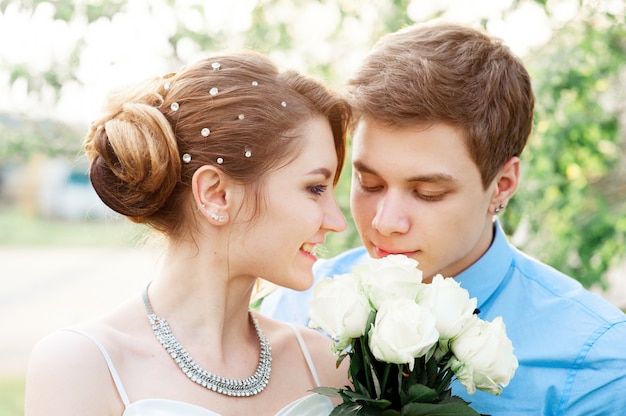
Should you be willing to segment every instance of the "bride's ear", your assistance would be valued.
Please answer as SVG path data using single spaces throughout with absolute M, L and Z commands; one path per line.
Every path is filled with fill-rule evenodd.
M 214 166 L 208 165 L 204 165 L 196 170 L 192 178 L 192 191 L 194 200 L 197 206 L 198 211 L 203 215 L 212 223 L 217 225 L 226 223 L 229 219 L 229 193 L 230 191 L 228 177 L 219 169 Z

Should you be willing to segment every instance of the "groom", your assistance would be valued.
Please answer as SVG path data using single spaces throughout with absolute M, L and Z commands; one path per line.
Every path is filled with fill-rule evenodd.
M 437 273 L 454 278 L 477 299 L 481 318 L 490 321 L 502 315 L 520 365 L 509 386 L 498 397 L 479 391 L 470 396 L 458 382 L 453 383 L 453 393 L 469 401 L 478 412 L 494 415 L 617 415 L 626 413 L 626 315 L 601 298 L 585 290 L 578 282 L 511 247 L 496 219 L 516 192 L 520 178 L 520 158 L 532 128 L 534 100 L 530 78 L 522 63 L 504 44 L 480 31 L 454 24 L 414 25 L 381 39 L 349 82 L 350 98 L 357 118 L 353 135 L 351 211 L 364 246 L 315 264 L 316 280 L 350 271 L 352 266 L 371 256 L 377 258 L 399 253 L 417 260 L 428 282 Z M 279 289 L 264 300 L 261 312 L 279 319 L 307 325 L 308 304 L 313 291 L 296 292 Z

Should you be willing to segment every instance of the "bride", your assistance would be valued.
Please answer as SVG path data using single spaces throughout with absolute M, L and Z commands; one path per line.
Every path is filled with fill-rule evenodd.
M 345 101 L 318 82 L 292 71 L 279 72 L 269 59 L 252 51 L 211 57 L 171 74 L 110 93 L 100 118 L 91 125 L 84 144 L 90 164 L 90 181 L 104 203 L 133 222 L 146 224 L 167 238 L 159 274 L 145 276 L 145 290 L 96 321 L 57 331 L 43 339 L 32 352 L 27 376 L 25 416 L 112 415 L 136 416 L 145 415 L 317 415 L 330 413 L 332 405 L 328 398 L 309 392 L 318 385 L 341 387 L 348 384 L 346 363 L 338 369 L 327 337 L 309 329 L 288 325 L 257 314 L 248 307 L 258 277 L 280 286 L 303 291 L 312 284 L 316 245 L 323 243 L 327 232 L 341 231 L 346 225 L 333 193 L 345 156 L 345 135 L 350 113 Z

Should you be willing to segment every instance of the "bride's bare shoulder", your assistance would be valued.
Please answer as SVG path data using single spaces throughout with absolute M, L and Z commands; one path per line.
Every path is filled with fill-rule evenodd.
M 26 398 L 25 402 L 26 416 L 90 414 L 122 414 L 123 405 L 112 379 L 106 357 L 110 358 L 118 372 L 124 365 L 123 357 L 145 346 L 139 342 L 142 333 L 139 329 L 143 326 L 148 327 L 136 311 L 138 302 L 132 302 L 98 319 L 71 327 L 58 330 L 44 337 L 35 345 L 29 357 L 26 379 Z
M 37 343 L 31 353 L 29 360 L 26 379 L 26 387 L 25 414 L 29 416 L 39 415 L 76 414 L 103 406 L 105 408 L 110 405 L 111 389 L 106 362 L 102 354 L 94 343 L 83 335 L 69 330 L 59 330 L 45 337 Z

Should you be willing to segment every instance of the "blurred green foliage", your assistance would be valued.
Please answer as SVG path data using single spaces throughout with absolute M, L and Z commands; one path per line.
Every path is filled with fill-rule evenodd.
M 133 223 L 120 216 L 111 216 L 103 220 L 90 220 L 86 218 L 82 220 L 62 220 L 46 218 L 30 215 L 23 210 L 13 209 L 0 209 L 0 246 L 21 246 L 36 247 L 40 246 L 69 247 L 114 247 L 126 246 L 130 247 L 145 244 L 152 235 L 145 226 Z
M 505 215 L 507 231 L 517 237 L 514 241 L 522 248 L 577 279 L 586 286 L 600 282 L 607 269 L 618 264 L 626 252 L 626 175 L 624 153 L 625 88 L 623 78 L 626 67 L 626 29 L 624 17 L 589 10 L 573 25 L 562 28 L 546 46 L 532 54 L 526 60 L 535 80 L 536 108 L 536 127 L 524 156 L 524 169 L 521 187 Z
M 36 154 L 46 154 L 50 156 L 64 156 L 73 157 L 78 155 L 81 149 L 81 128 L 47 119 L 43 120 L 35 120 L 20 116 L 0 115 L 0 161 L 24 161 Z
M 12 378 L 0 379 L 0 416 L 17 416 L 24 415 L 24 379 L 20 377 L 10 377 Z
M 523 157 L 523 175 L 520 189 L 501 218 L 507 233 L 520 248 L 574 277 L 587 286 L 600 282 L 607 269 L 623 260 L 626 254 L 626 175 L 624 142 L 626 113 L 624 106 L 626 62 L 626 19 L 623 8 L 617 12 L 608 8 L 609 2 L 586 2 L 578 0 L 578 14 L 555 28 L 551 41 L 539 49 L 530 51 L 523 59 L 532 73 L 537 100 L 535 132 Z M 360 34 L 369 46 L 382 35 L 412 22 L 408 15 L 409 0 L 345 0 L 337 3 L 317 0 L 299 0 L 295 2 L 280 0 L 258 0 L 251 12 L 251 27 L 241 35 L 193 30 L 174 11 L 177 6 L 175 0 L 165 0 L 177 22 L 177 32 L 169 38 L 174 62 L 183 61 L 175 54 L 180 40 L 192 41 L 201 50 L 231 49 L 240 44 L 268 53 L 301 54 L 309 72 L 336 86 L 341 85 L 334 59 L 351 49 L 348 33 L 356 27 L 365 28 Z M 37 152 L 64 153 L 73 158 L 79 150 L 81 130 L 45 122 L 22 122 L 18 129 L 5 119 L 0 119 L 0 160 L 17 157 L 26 158 Z M 293 39 L 295 13 L 306 13 L 306 6 L 333 6 L 339 9 L 336 28 L 323 39 L 333 46 L 330 57 L 307 50 Z M 107 0 L 91 1 L 86 8 L 66 0 L 55 0 L 56 18 L 68 21 L 81 18 L 91 23 L 100 18 L 110 18 L 123 11 L 127 2 Z M 29 90 L 36 90 L 44 83 L 58 89 L 65 81 L 74 77 L 72 70 L 83 43 L 78 41 L 68 67 L 58 65 L 44 74 L 30 73 L 22 66 L 11 68 L 11 79 L 28 78 Z M 349 227 L 343 234 L 329 236 L 326 255 L 332 255 L 359 244 L 359 238 L 350 220 L 349 203 L 350 166 L 348 162 L 337 190 L 339 202 L 348 219 Z M 374 11 L 376 17 L 364 26 L 353 25 Z M 532 1 L 515 0 L 505 14 Z M 550 16 L 550 1 L 534 0 Z M 33 10 L 40 0 L 22 1 L 22 7 Z M 202 1 L 184 7 L 195 7 L 200 14 L 205 13 Z M 0 11 L 4 11 L 13 0 L 0 0 Z M 481 22 L 487 27 L 488 19 Z

